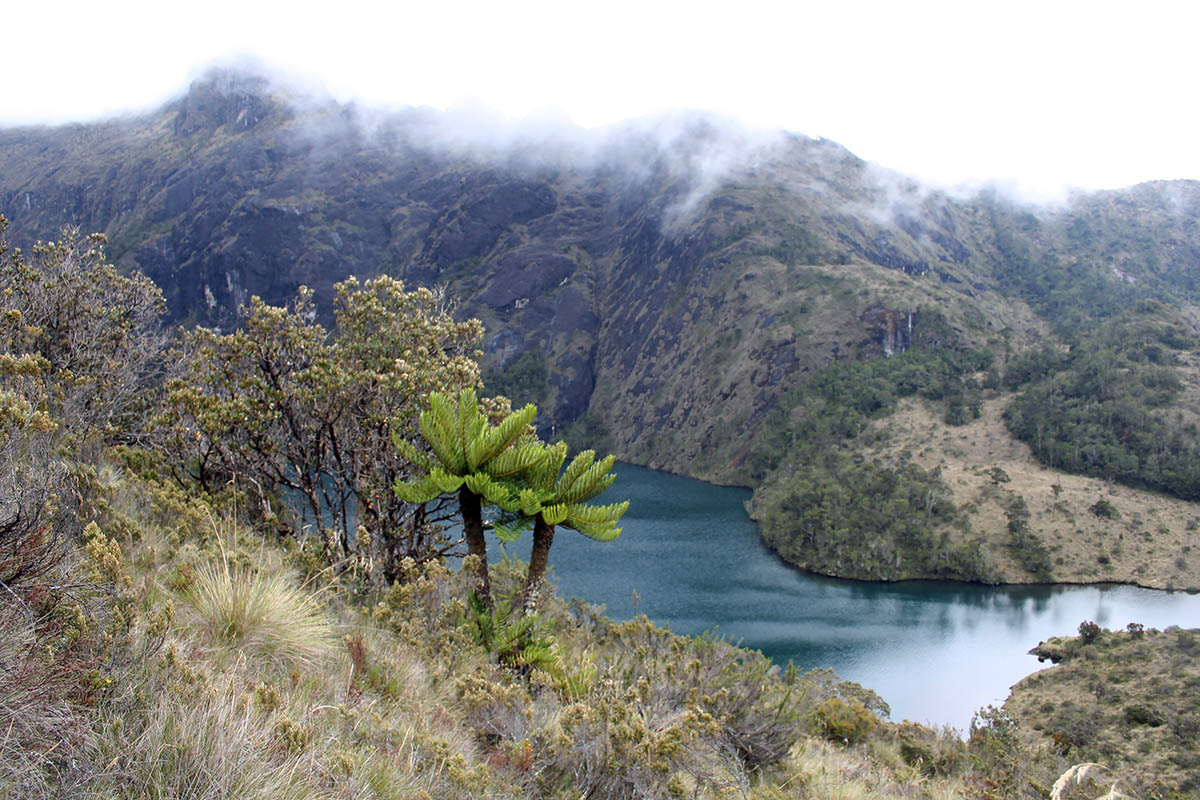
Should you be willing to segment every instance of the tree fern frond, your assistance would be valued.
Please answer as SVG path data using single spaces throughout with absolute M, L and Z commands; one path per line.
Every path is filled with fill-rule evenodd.
M 431 475 L 426 475 L 425 477 L 410 483 L 397 480 L 393 486 L 393 491 L 399 499 L 405 502 L 417 504 L 423 504 L 431 501 L 442 493 L 439 485 L 433 480 Z
M 581 471 L 571 485 L 564 487 L 559 496 L 562 501 L 573 503 L 584 502 L 597 496 L 609 487 L 615 479 L 615 474 L 609 473 L 615 460 L 611 455 L 591 464 Z
M 482 469 L 495 478 L 502 478 L 513 477 L 531 472 L 534 468 L 538 467 L 545 456 L 544 450 L 534 441 L 527 442 L 520 442 L 515 446 L 510 447 L 499 453 L 482 465 Z
M 523 488 L 519 494 L 519 504 L 520 512 L 524 515 L 531 518 L 541 511 L 545 503 L 549 502 L 553 498 L 553 494 L 544 490 L 540 490 L 532 488 Z
M 490 460 L 500 453 L 504 452 L 526 433 L 528 427 L 537 416 L 537 407 L 531 404 L 527 405 L 513 412 L 497 425 L 486 432 L 480 439 L 481 445 L 479 450 L 478 461 L 472 465 L 472 469 Z
M 392 437 L 394 447 L 405 460 L 419 471 L 427 474 L 431 470 L 433 465 L 428 453 L 402 437 L 398 432 L 393 432 Z
M 530 468 L 525 477 L 529 484 L 535 488 L 553 491 L 568 450 L 567 443 L 561 441 L 551 445 L 541 447 L 542 455 L 541 462 Z
M 452 474 L 441 468 L 435 466 L 431 471 L 428 477 L 442 494 L 451 494 L 457 492 L 464 482 L 464 477 Z
M 453 472 L 463 472 L 465 467 L 465 459 L 458 446 L 459 417 L 449 398 L 437 392 L 431 392 L 429 396 L 429 409 L 421 413 L 419 420 L 422 434 L 429 443 L 435 455 L 445 468 Z
M 582 504 L 567 504 L 565 517 L 561 524 L 565 527 L 572 528 L 594 538 L 600 538 L 594 535 L 594 529 L 612 528 L 629 507 L 629 501 L 601 506 Z M 606 538 L 617 538 L 615 534 Z
M 518 540 L 524 532 L 533 526 L 533 518 L 521 514 L 507 515 L 493 524 L 493 529 L 499 539 L 506 542 L 513 542 Z
M 476 472 L 464 477 L 463 482 L 470 491 L 483 498 L 490 504 L 500 505 L 509 499 L 511 492 L 510 487 L 504 483 L 493 479 L 485 473 Z
M 478 463 L 471 463 L 471 443 L 476 440 L 487 424 L 486 418 L 479 409 L 476 394 L 474 388 L 465 388 L 459 395 L 457 411 L 458 425 L 458 440 L 456 446 L 462 457 L 463 468 L 459 471 L 475 470 Z
M 562 523 L 567 517 L 570 508 L 565 504 L 556 504 L 543 507 L 540 512 L 544 522 L 548 525 L 554 526 Z
M 575 456 L 559 478 L 555 486 L 556 493 L 561 497 L 565 497 L 569 495 L 573 486 L 592 464 L 594 460 L 595 454 L 593 450 L 584 450 Z
M 587 537 L 597 541 L 611 541 L 617 539 L 622 532 L 622 528 L 615 527 L 611 524 L 583 525 L 576 527 L 564 523 L 564 527 L 571 527 Z

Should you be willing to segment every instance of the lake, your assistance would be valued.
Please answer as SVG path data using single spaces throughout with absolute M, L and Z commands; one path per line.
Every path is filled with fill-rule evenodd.
M 946 582 L 863 583 L 814 576 L 789 567 L 762 543 L 744 508 L 749 491 L 713 485 L 620 463 L 616 482 L 600 501 L 631 500 L 620 539 L 610 543 L 592 542 L 574 531 L 559 529 L 551 553 L 551 578 L 564 594 L 606 606 L 608 616 L 625 620 L 640 612 L 678 633 L 693 634 L 712 629 L 785 665 L 789 659 L 805 669 L 824 667 L 877 692 L 891 706 L 893 718 L 966 729 L 975 710 L 1004 701 L 1011 685 L 1042 666 L 1026 651 L 1050 636 L 1074 634 L 1081 620 L 1092 620 L 1109 629 L 1123 628 L 1132 620 L 1150 627 L 1200 627 L 1200 596 L 1117 586 L 1047 586 L 997 588 Z M 529 535 L 506 547 L 509 555 L 528 559 Z

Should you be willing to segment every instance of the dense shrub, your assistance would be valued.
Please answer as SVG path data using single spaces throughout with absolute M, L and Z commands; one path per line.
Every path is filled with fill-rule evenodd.
M 855 744 L 864 740 L 877 726 L 878 720 L 864 705 L 856 701 L 846 701 L 839 697 L 834 697 L 823 701 L 816 706 L 814 713 L 816 725 L 825 738 L 847 744 Z
M 174 358 L 166 405 L 159 422 L 166 447 L 184 469 L 179 478 L 194 480 L 207 491 L 217 491 L 234 476 L 254 490 L 263 516 L 292 515 L 273 501 L 283 491 L 294 501 L 293 531 L 317 530 L 328 561 L 375 566 L 383 582 L 396 580 L 403 558 L 434 559 L 448 548 L 436 508 L 403 502 L 392 489 L 397 480 L 412 477 L 409 463 L 396 451 L 392 437 L 416 438 L 416 419 L 424 397 L 433 390 L 454 393 L 479 381 L 473 348 L 482 333 L 478 321 L 456 322 L 443 295 L 422 288 L 408 293 L 400 282 L 384 276 L 361 284 L 352 278 L 337 285 L 337 336 L 331 338 L 315 320 L 312 291 L 302 287 L 291 308 L 272 307 L 254 297 L 240 329 L 226 335 L 200 328 L 187 333 Z
M 1078 632 L 1082 643 L 1086 645 L 1095 642 L 1100 636 L 1103 631 L 1100 625 L 1092 621 L 1082 621 L 1078 627 Z

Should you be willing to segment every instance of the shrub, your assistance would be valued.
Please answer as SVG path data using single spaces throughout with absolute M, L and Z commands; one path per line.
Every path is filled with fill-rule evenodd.
M 1158 727 L 1164 724 L 1166 721 L 1162 714 L 1157 710 L 1141 704 L 1134 704 L 1124 708 L 1124 719 L 1129 724 L 1144 725 L 1152 727 Z
M 944 776 L 956 773 L 962 766 L 965 759 L 966 749 L 964 744 L 955 732 L 947 732 L 939 735 L 937 731 L 922 725 L 906 721 L 896 727 L 894 733 L 899 749 L 900 754 L 906 764 L 915 767 L 928 776 L 940 775 Z
M 1105 519 L 1115 519 L 1119 518 L 1119 513 L 1114 505 L 1105 498 L 1101 498 L 1088 509 L 1096 516 Z
M 1052 738 L 1061 753 L 1066 754 L 1086 748 L 1093 743 L 1100 728 L 1093 711 L 1072 705 L 1063 707 L 1047 722 L 1045 730 Z
M 654 705 L 676 712 L 694 706 L 717 722 L 721 746 L 735 752 L 744 764 L 753 768 L 782 759 L 804 728 L 809 705 L 809 693 L 817 684 L 793 669 L 781 672 L 759 653 L 742 649 L 713 636 L 683 638 L 655 626 L 643 616 L 633 620 L 613 625 L 597 640 L 597 646 L 612 653 L 601 667 L 600 677 L 618 680 L 621 685 L 630 686 L 643 679 L 651 681 Z
M 1081 622 L 1078 628 L 1078 633 L 1083 644 L 1090 644 L 1096 641 L 1099 637 L 1103 629 L 1095 622 L 1086 620 Z
M 814 711 L 816 724 L 821 734 L 829 740 L 849 744 L 855 744 L 864 740 L 877 727 L 878 719 L 862 703 L 852 700 L 848 702 L 838 697 L 833 697 L 819 703 Z

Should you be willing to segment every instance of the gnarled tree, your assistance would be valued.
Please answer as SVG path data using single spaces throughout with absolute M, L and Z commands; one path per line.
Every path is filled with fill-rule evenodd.
M 241 329 L 225 334 L 200 328 L 187 334 L 176 358 L 162 421 L 171 447 L 186 460 L 191 477 L 212 491 L 235 475 L 257 486 L 268 514 L 270 496 L 280 489 L 298 496 L 304 510 L 299 523 L 321 529 L 331 561 L 348 555 L 377 566 L 384 581 L 397 578 L 402 558 L 434 558 L 453 544 L 439 537 L 424 508 L 403 501 L 391 490 L 394 483 L 412 475 L 393 445 L 393 434 L 403 438 L 417 435 L 412 422 L 429 391 L 454 391 L 479 382 L 474 347 L 482 333 L 479 321 L 455 322 L 441 294 L 423 288 L 409 293 L 398 280 L 381 277 L 361 283 L 352 278 L 337 285 L 336 337 L 317 324 L 312 292 L 303 286 L 291 308 L 273 307 L 254 297 Z

